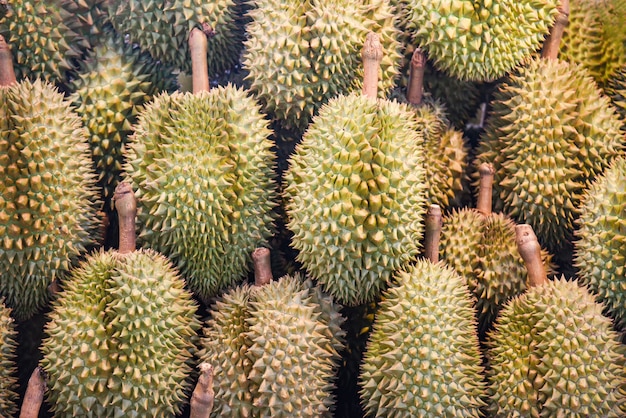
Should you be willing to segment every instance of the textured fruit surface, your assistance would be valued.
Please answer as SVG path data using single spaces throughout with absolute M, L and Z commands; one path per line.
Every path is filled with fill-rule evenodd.
M 368 416 L 377 417 L 478 417 L 482 406 L 485 387 L 475 318 L 470 293 L 462 278 L 446 265 L 420 260 L 405 271 L 401 271 L 395 276 L 398 284 L 385 292 L 379 306 L 364 356 L 359 377 L 361 401 Z
M 262 104 L 264 110 L 287 128 L 304 131 L 317 110 L 332 97 L 361 89 L 363 74 L 361 52 L 367 33 L 371 31 L 379 34 L 383 49 L 383 58 L 379 75 L 379 95 L 384 98 L 393 86 L 400 62 L 399 43 L 393 21 L 393 12 L 388 3 L 382 0 L 291 0 L 279 2 L 259 0 L 250 14 L 252 21 L 247 27 L 248 35 L 242 62 L 249 74 L 247 78 L 251 90 Z
M 48 375 L 48 400 L 56 416 L 76 417 L 81 416 L 172 416 L 180 412 L 190 389 L 189 376 L 192 370 L 192 354 L 195 350 L 194 340 L 201 323 L 195 315 L 197 306 L 172 264 L 163 256 L 151 250 L 140 250 L 129 254 L 101 251 L 92 254 L 74 270 L 63 284 L 64 288 L 55 301 L 45 328 L 46 337 L 41 348 L 43 356 L 42 364 Z
M 108 23 L 107 0 L 62 0 L 60 3 L 63 8 L 69 12 L 68 18 L 72 21 L 72 26 L 78 34 L 87 40 L 90 46 L 95 45 L 103 34 L 104 30 Z
M 604 90 L 609 97 L 612 103 L 616 108 L 621 117 L 623 124 L 622 128 L 626 130 L 626 65 L 624 65 L 614 76 L 610 78 Z
M 593 295 L 574 281 L 568 282 L 563 278 L 530 289 L 523 295 L 512 300 L 501 312 L 494 331 L 490 334 L 489 351 L 490 412 L 497 416 L 553 417 L 557 416 L 580 417 L 600 416 L 605 417 L 617 417 L 624 415 L 618 410 L 624 402 L 626 394 L 620 391 L 626 383 L 626 371 L 624 367 L 624 348 L 621 344 L 609 318 L 602 315 L 603 306 L 596 302 Z
M 18 396 L 17 392 L 17 371 L 16 367 L 17 345 L 16 341 L 17 337 L 17 331 L 15 328 L 14 321 L 10 314 L 10 309 L 6 307 L 2 299 L 0 299 L 0 416 L 13 416 L 17 411 Z
M 616 318 L 617 324 L 621 327 L 626 326 L 626 166 L 625 158 L 617 158 L 612 164 L 585 193 L 581 215 L 577 224 L 574 261 L 580 280 L 592 290 L 606 306 L 609 313 Z
M 194 95 L 190 93 L 161 94 L 148 104 L 140 116 L 124 153 L 126 178 L 132 183 L 138 200 L 139 242 L 170 257 L 179 268 L 193 292 L 205 301 L 235 282 L 243 279 L 251 266 L 251 252 L 258 247 L 265 246 L 273 231 L 275 199 L 274 160 L 267 121 L 260 112 L 257 104 L 241 89 L 229 85 Z
M 285 175 L 286 210 L 289 217 L 288 227 L 294 234 L 291 245 L 299 251 L 297 258 L 317 281 L 342 304 L 355 305 L 373 300 L 388 283 L 394 271 L 408 263 L 417 255 L 423 230 L 426 197 L 423 140 L 418 133 L 412 110 L 406 105 L 383 100 L 373 100 L 357 94 L 335 98 L 322 107 L 290 160 L 290 166 Z
M 78 115 L 70 108 L 70 104 L 53 85 L 39 80 L 32 82 L 27 80 L 0 90 L 0 267 L 0 295 L 6 298 L 6 304 L 13 309 L 13 316 L 20 320 L 28 318 L 45 305 L 49 299 L 47 287 L 53 280 L 62 278 L 75 260 L 91 246 L 97 244 L 100 221 L 97 212 L 101 205 L 99 200 L 87 142 L 87 134 Z

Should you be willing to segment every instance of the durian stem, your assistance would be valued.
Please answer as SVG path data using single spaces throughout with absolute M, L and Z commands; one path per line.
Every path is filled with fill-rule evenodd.
M 0 34 L 0 86 L 8 86 L 16 82 L 16 76 L 14 71 L 12 54 L 9 46 L 4 37 Z
M 477 203 L 477 210 L 484 215 L 487 216 L 492 213 L 492 199 L 494 175 L 495 173 L 493 165 L 489 163 L 482 163 L 479 167 L 480 180 Z
M 207 52 L 208 48 L 208 41 L 206 33 L 202 30 L 196 27 L 190 31 L 188 42 L 190 50 L 192 66 L 192 91 L 195 94 L 201 91 L 208 91 L 210 88 L 208 72 Z
M 271 265 L 270 249 L 261 247 L 253 250 L 252 257 L 254 266 L 255 286 L 262 286 L 270 283 L 273 279 Z
M 116 187 L 113 197 L 118 215 L 119 229 L 119 238 L 118 253 L 123 254 L 135 251 L 136 247 L 136 242 L 135 219 L 137 211 L 137 204 L 136 199 L 130 184 L 121 181 Z
M 425 242 L 424 246 L 425 258 L 429 260 L 433 263 L 437 263 L 439 260 L 439 250 L 440 236 L 442 228 L 442 212 L 440 206 L 436 204 L 431 204 L 428 209 L 425 222 Z
M 40 367 L 36 367 L 29 379 L 27 387 L 20 412 L 19 418 L 37 418 L 43 401 L 46 388 L 46 383 L 43 369 Z
M 426 56 L 420 48 L 416 48 L 412 56 L 410 67 L 409 79 L 407 91 L 407 98 L 408 102 L 414 105 L 420 105 L 423 97 L 423 91 L 424 77 L 426 62 Z
M 541 248 L 536 236 L 531 226 L 527 224 L 516 225 L 515 231 L 516 235 L 516 242 L 518 250 L 524 261 L 528 274 L 528 278 L 530 286 L 539 286 L 548 282 L 547 274 L 541 256 Z
M 383 56 L 383 51 L 379 36 L 373 32 L 369 32 L 366 37 L 362 51 L 363 70 L 364 72 L 362 94 L 370 98 L 376 99 L 377 95 L 379 71 Z
M 214 404 L 213 375 L 213 367 L 207 363 L 201 363 L 199 367 L 201 372 L 191 397 L 190 404 L 190 418 L 209 418 Z
M 558 14 L 555 20 L 555 22 L 549 34 L 545 40 L 541 56 L 545 59 L 557 59 L 559 52 L 561 40 L 564 32 L 568 24 L 568 20 L 570 11 L 569 0 L 561 0 L 560 4 L 558 7 Z M 593 7 L 590 4 L 589 7 Z

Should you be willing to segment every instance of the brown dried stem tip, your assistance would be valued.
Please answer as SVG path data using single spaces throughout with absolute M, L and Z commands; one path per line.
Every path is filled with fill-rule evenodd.
M 262 286 L 269 283 L 273 280 L 271 265 L 270 249 L 266 248 L 261 248 L 254 249 L 252 256 L 254 266 L 255 286 Z
M 433 263 L 437 263 L 439 260 L 439 246 L 442 227 L 442 212 L 440 206 L 435 204 L 431 204 L 428 209 L 425 222 L 425 257 Z
M 4 37 L 0 34 L 0 86 L 8 86 L 16 82 L 16 78 L 13 65 L 13 59 L 9 44 L 6 41 Z
M 190 402 L 190 418 L 209 418 L 214 404 L 213 375 L 213 367 L 207 363 L 201 363 L 199 366 L 201 373 L 195 388 L 192 394 Z
M 414 105 L 418 105 L 422 103 L 423 93 L 424 76 L 426 64 L 426 56 L 419 47 L 413 53 L 410 65 L 409 81 L 407 91 L 407 98 L 408 102 Z
M 555 20 L 555 22 L 549 34 L 545 40 L 541 56 L 546 59 L 557 59 L 559 52 L 561 40 L 564 32 L 568 24 L 568 20 L 570 11 L 569 0 L 561 0 L 560 4 L 558 7 L 558 14 Z M 589 7 L 595 7 L 590 5 Z
M 547 275 L 541 256 L 541 249 L 536 236 L 531 226 L 527 224 L 516 225 L 515 231 L 516 233 L 516 242 L 518 250 L 524 261 L 528 272 L 528 279 L 531 286 L 540 286 L 548 281 Z
M 366 36 L 361 56 L 362 56 L 364 76 L 362 94 L 373 99 L 377 98 L 378 78 L 381 63 L 383 56 L 383 49 L 378 34 L 370 31 Z
M 493 184 L 495 171 L 493 165 L 489 163 L 482 163 L 479 167 L 480 180 L 479 187 L 477 205 L 477 210 L 485 216 L 489 216 L 492 212 L 492 202 Z
M 195 94 L 201 91 L 208 91 L 210 88 L 209 82 L 207 57 L 208 43 L 207 32 L 210 32 L 206 28 L 202 29 L 196 27 L 191 30 L 188 41 L 191 56 L 192 68 L 192 91 Z
M 136 242 L 135 221 L 137 210 L 137 206 L 136 199 L 131 186 L 128 183 L 120 182 L 115 189 L 113 197 L 118 215 L 119 229 L 119 244 L 118 253 L 125 254 L 136 250 Z
M 36 367 L 29 379 L 26 391 L 24 396 L 19 418 L 37 418 L 44 398 L 46 387 L 45 373 L 41 367 Z

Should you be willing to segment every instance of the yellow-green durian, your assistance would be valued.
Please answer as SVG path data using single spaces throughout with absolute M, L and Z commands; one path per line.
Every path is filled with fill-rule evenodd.
M 168 259 L 152 250 L 139 250 L 127 254 L 100 251 L 90 254 L 63 283 L 63 290 L 55 301 L 44 329 L 46 335 L 41 347 L 43 358 L 41 363 L 48 376 L 47 400 L 56 416 L 70 417 L 141 416 L 173 416 L 179 413 L 186 402 L 190 388 L 189 376 L 191 372 L 197 334 L 201 324 L 196 315 L 197 306 L 179 274 Z
M 426 201 L 423 138 L 420 138 L 412 109 L 407 105 L 392 101 L 376 100 L 354 93 L 347 96 L 340 96 L 323 105 L 290 159 L 290 165 L 285 174 L 284 193 L 289 221 L 287 226 L 293 233 L 292 246 L 299 251 L 297 257 L 313 278 L 340 303 L 354 305 L 372 301 L 389 282 L 394 271 L 406 265 L 417 256 L 422 235 Z
M 17 404 L 18 398 L 17 389 L 17 370 L 16 366 L 17 348 L 17 331 L 15 327 L 14 321 L 10 313 L 10 309 L 6 307 L 2 299 L 0 299 L 0 416 L 7 417 L 13 416 L 17 411 Z
M 80 118 L 72 109 L 70 102 L 49 82 L 24 80 L 7 87 L 0 87 L 0 264 L 0 296 L 6 297 L 6 304 L 13 309 L 12 314 L 19 320 L 27 319 L 45 305 L 49 298 L 47 287 L 53 280 L 62 278 L 80 256 L 99 241 L 100 217 L 97 212 L 101 208 L 87 140 L 87 133 Z
M 385 0 L 291 0 L 279 2 L 264 0 L 257 0 L 250 14 L 252 20 L 247 27 L 248 36 L 242 60 L 243 66 L 248 72 L 247 80 L 251 90 L 262 104 L 264 111 L 280 122 L 285 128 L 303 132 L 320 106 L 333 97 L 361 89 L 363 72 L 361 53 L 367 33 L 371 31 L 377 33 L 383 46 L 383 59 L 380 65 L 379 96 L 384 98 L 394 85 L 400 61 L 398 34 L 393 23 L 393 10 Z
M 434 264 L 426 260 L 421 260 L 400 272 L 395 275 L 397 285 L 386 290 L 379 305 L 363 359 L 359 377 L 361 402 L 368 417 L 481 417 L 480 408 L 484 406 L 485 385 L 472 299 L 464 280 L 451 268 L 442 263 Z

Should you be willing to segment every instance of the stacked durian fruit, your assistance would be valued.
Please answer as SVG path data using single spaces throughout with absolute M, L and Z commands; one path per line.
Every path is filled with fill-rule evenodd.
M 626 416 L 626 121 L 626 2 L 622 0 L 289 0 L 278 2 L 262 0 L 17 0 L 0 3 L 0 416 L 128 416 L 355 417 Z

